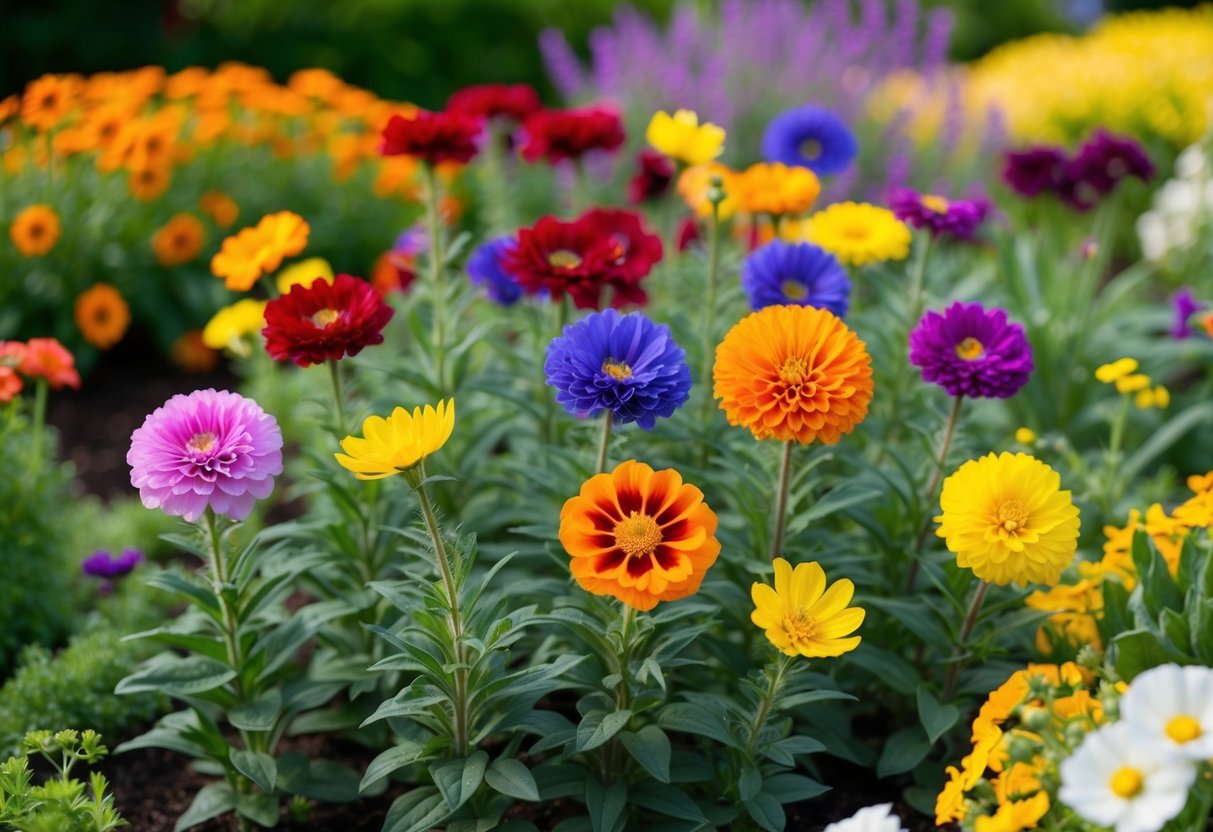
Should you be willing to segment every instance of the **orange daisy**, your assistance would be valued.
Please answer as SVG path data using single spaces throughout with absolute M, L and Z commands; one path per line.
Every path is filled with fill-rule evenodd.
M 44 256 L 52 249 L 60 236 L 61 228 L 58 216 L 50 206 L 45 204 L 35 204 L 24 209 L 15 218 L 10 229 L 10 238 L 20 253 L 26 257 Z
M 227 288 L 238 291 L 246 291 L 252 287 L 263 273 L 276 271 L 284 257 L 297 255 L 305 248 L 310 230 L 308 224 L 298 215 L 288 211 L 264 216 L 257 225 L 243 230 L 225 240 L 220 251 L 210 260 L 213 275 L 224 279 Z
M 174 216 L 152 236 L 152 247 L 159 265 L 169 267 L 178 266 L 194 260 L 199 254 L 203 245 L 205 233 L 202 222 L 192 214 L 182 213 Z
M 25 91 L 22 101 L 22 118 L 25 123 L 41 131 L 47 131 L 58 125 L 74 108 L 76 101 L 76 85 L 72 76 L 58 76 L 48 74 L 30 82 Z
M 871 360 L 864 343 L 839 318 L 827 310 L 806 306 L 769 306 L 742 319 L 727 334 L 717 349 L 714 370 L 714 393 L 730 424 L 747 427 L 757 439 L 774 438 L 784 441 L 835 443 L 865 418 L 873 391 Z
M 128 185 L 132 194 L 140 201 L 147 202 L 155 199 L 162 195 L 168 188 L 171 181 L 171 172 L 167 166 L 152 166 L 131 171 L 128 178 Z
M 571 558 L 571 573 L 581 587 L 594 594 L 613 596 L 635 609 L 650 610 L 660 601 L 680 600 L 697 592 L 705 575 L 719 554 L 720 545 L 715 536 L 717 516 L 706 504 L 701 490 L 686 483 L 674 469 L 656 470 L 632 459 L 619 465 L 613 472 L 595 475 L 584 483 L 578 496 L 568 499 L 562 508 L 559 538 Z
M 233 199 L 220 191 L 213 190 L 203 193 L 199 199 L 199 208 L 206 214 L 221 228 L 227 228 L 234 224 L 239 215 L 239 207 Z
M 121 340 L 130 324 L 130 312 L 129 307 L 121 295 L 113 286 L 103 283 L 98 283 L 79 295 L 75 304 L 75 321 L 82 335 L 87 342 L 103 350 L 109 349 Z

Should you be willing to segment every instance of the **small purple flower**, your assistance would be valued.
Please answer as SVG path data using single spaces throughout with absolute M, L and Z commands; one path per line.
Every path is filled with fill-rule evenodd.
M 503 306 L 511 306 L 521 298 L 523 290 L 514 277 L 502 267 L 502 258 L 517 246 L 516 238 L 506 235 L 482 244 L 473 253 L 468 260 L 467 269 L 471 282 L 475 285 L 482 286 L 490 299 Z
M 174 396 L 148 416 L 134 433 L 127 456 L 133 486 L 139 489 L 143 504 L 195 523 L 208 508 L 235 521 L 248 517 L 256 500 L 267 498 L 273 489 L 274 477 L 282 472 L 282 434 L 275 419 L 264 412 L 256 402 L 231 392 L 208 389 Z
M 652 430 L 658 417 L 668 417 L 688 399 L 692 380 L 683 349 L 675 343 L 667 326 L 655 323 L 639 312 L 622 315 L 613 309 L 605 309 L 569 326 L 548 346 L 545 367 L 548 385 L 555 388 L 557 401 L 572 415 L 593 417 L 608 409 L 617 424 L 636 423 L 644 430 Z
M 811 243 L 791 243 L 775 240 L 761 247 L 746 257 L 742 267 L 741 284 L 749 297 L 751 307 L 756 311 L 767 306 L 794 304 L 828 309 L 840 318 L 847 314 L 851 284 L 847 272 L 832 254 Z
M 429 247 L 429 240 L 428 231 L 424 223 L 419 222 L 400 233 L 395 240 L 392 250 L 398 253 L 411 257 L 423 251 L 427 251 Z
M 784 112 L 774 118 L 767 127 L 763 137 L 762 147 L 765 158 L 769 161 L 808 168 L 818 175 L 834 174 L 845 170 L 857 155 L 858 145 L 847 125 L 830 110 L 811 105 L 805 105 Z
M 1037 196 L 1043 192 L 1057 192 L 1066 181 L 1067 158 L 1065 152 L 1059 148 L 1048 146 L 1041 146 L 1021 151 L 1011 151 L 1006 153 L 1002 173 L 1003 180 L 1019 195 L 1029 198 Z
M 81 566 L 82 572 L 87 575 L 107 579 L 122 577 L 130 573 L 144 558 L 143 553 L 137 549 L 127 548 L 118 556 L 114 556 L 107 550 L 98 550 L 82 561 Z
M 1174 323 L 1169 332 L 1172 337 L 1178 339 L 1185 339 L 1191 337 L 1194 331 L 1188 324 L 1190 317 L 1204 308 L 1189 288 L 1183 287 L 1172 296 L 1171 301 L 1174 313 Z
M 950 395 L 980 398 L 1010 398 L 1028 381 L 1034 367 L 1031 347 L 1020 324 L 1009 322 L 1005 311 L 998 309 L 987 310 L 979 303 L 968 304 L 956 302 L 941 313 L 929 311 L 910 335 L 910 362 L 922 369 L 924 380 L 942 386 Z
M 1111 193 L 1122 179 L 1132 175 L 1145 183 L 1152 178 L 1155 170 L 1154 165 L 1139 143 L 1130 138 L 1117 136 L 1100 129 L 1081 147 L 1074 159 L 1067 166 L 1068 179 L 1077 184 L 1079 190 L 1090 189 L 1097 197 Z M 1093 198 L 1083 200 L 1094 202 Z
M 948 200 L 939 196 L 920 193 L 910 188 L 899 188 L 892 191 L 889 198 L 889 206 L 898 219 L 916 228 L 927 228 L 934 237 L 948 235 L 961 239 L 971 239 L 975 231 L 988 216 L 990 209 L 990 203 L 983 199 Z

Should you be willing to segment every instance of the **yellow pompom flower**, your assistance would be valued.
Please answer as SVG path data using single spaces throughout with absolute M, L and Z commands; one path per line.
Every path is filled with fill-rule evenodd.
M 948 549 L 956 554 L 958 567 L 970 568 L 978 578 L 997 585 L 1037 583 L 1055 585 L 1076 552 L 1080 524 L 1078 508 L 1073 504 L 1070 491 L 1060 491 L 1060 477 L 1051 467 L 1026 454 L 1005 452 L 966 462 L 944 482 L 941 498 L 942 514 L 933 519 L 940 524 L 935 534 L 945 539 Z
M 707 123 L 700 124 L 698 116 L 695 112 L 679 109 L 672 115 L 660 110 L 653 115 L 646 132 L 646 139 L 649 145 L 661 153 L 688 165 L 698 165 L 707 163 L 719 156 L 723 150 L 725 131 L 715 124 Z
M 865 203 L 845 202 L 832 205 L 812 215 L 805 224 L 804 238 L 831 252 L 845 264 L 858 267 L 877 262 L 905 259 L 910 254 L 911 230 L 896 218 L 891 210 Z
M 363 426 L 364 438 L 348 436 L 340 443 L 345 454 L 334 454 L 340 465 L 354 473 L 359 480 L 381 479 L 408 471 L 444 445 L 453 431 L 456 405 L 452 399 L 439 402 L 437 408 L 431 405 L 414 408 L 411 414 L 402 407 L 396 407 L 389 418 L 372 415 L 365 420 Z
M 1149 376 L 1144 374 L 1132 374 L 1121 377 L 1115 380 L 1115 385 L 1118 392 L 1123 394 L 1134 393 L 1144 390 L 1150 386 L 1151 380 Z
M 1030 445 L 1036 442 L 1037 438 L 1037 434 L 1031 428 L 1025 427 L 1021 427 L 1015 431 L 1015 441 L 1024 445 Z
M 785 655 L 813 658 L 837 657 L 853 650 L 860 644 L 861 637 L 851 635 L 864 620 L 865 612 L 862 608 L 847 606 L 854 596 L 854 584 L 848 579 L 842 579 L 828 586 L 822 567 L 817 562 L 802 563 L 793 568 L 785 558 L 775 558 L 774 563 L 774 586 L 756 582 L 752 586 L 751 595 L 755 608 L 751 615 L 752 622 L 764 630 L 767 639 Z
M 325 259 L 318 257 L 312 257 L 291 265 L 281 270 L 275 279 L 279 294 L 287 294 L 293 286 L 298 285 L 309 287 L 317 280 L 322 280 L 331 283 L 334 277 L 332 266 Z
M 1139 365 L 1136 359 L 1125 357 L 1110 363 L 1102 365 L 1096 369 L 1095 374 L 1097 380 L 1104 383 L 1113 383 L 1135 372 Z
M 264 312 L 268 302 L 245 298 L 221 309 L 208 321 L 202 332 L 202 341 L 205 346 L 217 350 L 226 349 L 240 356 L 248 356 L 249 346 L 245 339 L 248 335 L 261 332 L 265 325 Z
M 1152 407 L 1163 409 L 1169 406 L 1170 400 L 1170 394 L 1168 390 L 1165 386 L 1159 385 L 1152 389 L 1143 389 L 1137 392 L 1134 399 L 1135 404 L 1138 409 L 1148 409 Z

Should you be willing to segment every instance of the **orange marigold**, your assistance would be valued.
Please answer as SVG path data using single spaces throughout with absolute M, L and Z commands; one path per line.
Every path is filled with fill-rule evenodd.
M 650 610 L 660 601 L 680 600 L 697 592 L 707 571 L 715 561 L 721 548 L 715 536 L 717 516 L 705 503 L 703 493 L 695 486 L 684 483 L 680 474 L 672 469 L 657 471 L 644 463 L 629 459 L 609 473 L 598 474 L 584 483 L 578 496 L 569 499 L 562 507 L 559 538 L 571 558 L 571 573 L 582 587 L 593 594 L 614 596 L 635 609 Z
M 168 166 L 163 165 L 137 169 L 130 172 L 128 178 L 128 186 L 133 196 L 140 201 L 147 202 L 154 200 L 166 192 L 171 181 L 171 172 Z
M 839 318 L 827 310 L 806 306 L 769 306 L 740 320 L 728 333 L 717 348 L 714 370 L 714 393 L 731 424 L 748 428 L 757 439 L 774 438 L 784 441 L 835 443 L 865 418 L 873 391 L 871 360 L 864 343 Z
M 29 83 L 23 96 L 21 116 L 25 123 L 41 131 L 47 131 L 59 124 L 74 108 L 77 96 L 77 85 L 75 76 L 59 76 L 47 74 Z
M 779 216 L 804 213 L 811 208 L 820 192 L 820 183 L 816 175 L 807 168 L 795 166 L 791 167 L 778 163 L 756 163 L 733 178 L 731 196 L 734 190 L 739 209 L 754 214 L 767 214 Z
M 26 257 L 42 256 L 49 252 L 54 246 L 60 235 L 61 228 L 58 216 L 49 205 L 35 204 L 24 209 L 15 218 L 10 229 L 10 238 L 19 252 Z
M 227 288 L 238 291 L 248 291 L 263 274 L 277 270 L 284 257 L 293 256 L 301 252 L 306 246 L 310 229 L 303 217 L 288 211 L 264 216 L 258 224 L 225 239 L 221 249 L 210 261 L 213 275 L 224 279 Z
M 129 306 L 118 291 L 111 285 L 104 283 L 98 283 L 79 295 L 75 304 L 75 321 L 82 335 L 87 342 L 103 350 L 109 349 L 120 341 L 126 332 L 131 320 Z
M 194 260 L 199 254 L 203 246 L 205 231 L 202 222 L 192 214 L 182 213 L 174 216 L 152 236 L 152 247 L 158 263 L 163 266 L 170 267 L 181 265 Z
M 220 191 L 213 190 L 203 193 L 199 199 L 199 208 L 206 214 L 221 228 L 227 228 L 234 224 L 239 215 L 239 207 L 233 199 Z

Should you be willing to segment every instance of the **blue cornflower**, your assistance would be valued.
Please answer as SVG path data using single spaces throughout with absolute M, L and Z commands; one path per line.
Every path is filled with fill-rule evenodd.
M 762 144 L 763 153 L 767 160 L 808 168 L 818 175 L 834 174 L 845 170 L 858 153 L 858 146 L 855 138 L 845 123 L 831 111 L 812 105 L 805 105 L 784 112 L 773 119 L 765 131 Z
M 593 417 L 609 409 L 616 424 L 636 423 L 644 430 L 653 429 L 658 416 L 667 417 L 688 400 L 691 378 L 684 351 L 674 341 L 667 326 L 655 323 L 638 311 L 623 316 L 613 309 L 605 309 L 569 326 L 548 346 L 545 367 L 548 385 L 557 389 L 556 400 L 572 415 Z
M 831 253 L 811 243 L 791 243 L 775 240 L 748 255 L 742 266 L 741 282 L 755 311 L 771 305 L 803 305 L 827 309 L 842 319 L 847 314 L 851 284 L 845 269 Z
M 514 237 L 506 235 L 487 242 L 475 249 L 467 262 L 467 269 L 471 282 L 475 285 L 482 286 L 490 299 L 503 306 L 513 305 L 522 297 L 523 290 L 516 280 L 502 266 L 502 258 L 518 244 Z

